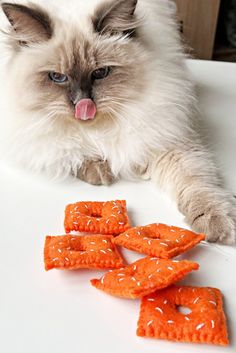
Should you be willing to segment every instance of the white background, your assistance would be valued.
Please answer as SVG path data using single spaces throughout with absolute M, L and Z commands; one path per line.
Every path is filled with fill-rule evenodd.
M 91 286 L 88 280 L 101 276 L 103 272 L 83 270 L 72 272 L 56 271 L 44 272 L 43 251 L 45 234 L 56 235 L 63 234 L 64 208 L 66 204 L 81 200 L 99 200 L 126 199 L 130 216 L 134 225 L 143 225 L 158 221 L 176 225 L 184 226 L 183 216 L 177 212 L 175 205 L 151 182 L 134 183 L 120 182 L 110 187 L 95 187 L 79 182 L 71 180 L 59 183 L 54 183 L 28 175 L 22 172 L 10 169 L 1 164 L 0 169 L 0 343 L 0 353 L 93 353 L 151 353 L 155 352 L 168 353 L 236 352 L 235 334 L 236 330 L 236 282 L 235 278 L 236 258 L 236 247 L 222 247 L 215 245 L 201 245 L 186 254 L 185 258 L 199 262 L 201 266 L 199 271 L 188 276 L 184 282 L 191 285 L 212 286 L 222 289 L 225 299 L 225 307 L 229 321 L 231 346 L 226 348 L 214 346 L 183 344 L 164 341 L 138 338 L 135 333 L 139 312 L 139 301 L 124 300 L 109 296 Z M 236 64 L 231 64 L 191 61 L 189 65 L 198 84 L 202 107 L 206 117 L 219 161 L 222 165 L 229 186 L 236 195 L 236 165 L 235 161 L 236 139 Z M 128 251 L 123 251 L 125 258 L 129 261 L 136 259 L 137 255 Z

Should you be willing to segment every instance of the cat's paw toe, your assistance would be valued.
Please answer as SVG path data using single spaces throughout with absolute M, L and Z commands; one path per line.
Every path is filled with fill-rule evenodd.
M 219 209 L 215 210 L 214 209 L 207 211 L 201 215 L 193 222 L 192 227 L 195 231 L 207 234 L 206 235 L 206 239 L 210 242 L 216 242 L 221 244 L 230 245 L 234 244 L 236 241 L 236 209 L 234 209 L 234 205 L 232 205 L 232 210 L 227 211 L 223 209 L 220 211 Z
M 110 185 L 115 182 L 116 178 L 115 177 L 112 173 L 108 163 L 107 161 L 97 160 L 86 160 L 82 165 L 78 171 L 76 176 L 81 180 L 91 184 L 94 185 Z

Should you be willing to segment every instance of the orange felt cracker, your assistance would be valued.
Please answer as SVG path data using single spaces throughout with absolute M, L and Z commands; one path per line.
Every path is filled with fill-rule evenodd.
M 141 336 L 185 342 L 202 343 L 206 343 L 222 345 L 229 344 L 227 331 L 226 320 L 223 309 L 221 292 L 217 289 L 212 288 L 208 288 L 176 286 L 172 286 L 142 298 L 140 314 L 138 324 L 137 335 Z M 181 306 L 189 309 L 191 313 L 184 313 L 184 311 L 180 311 Z
M 149 255 L 150 256 L 156 256 L 162 258 L 171 258 L 176 256 L 192 248 L 201 241 L 205 239 L 205 235 L 195 233 L 189 230 L 162 224 L 152 224 L 145 226 L 132 228 L 113 239 L 114 243 L 121 246 L 125 247 L 125 248 Z
M 141 259 L 123 268 L 106 273 L 100 280 L 96 279 L 91 280 L 92 285 L 112 295 L 122 297 L 131 298 L 133 299 L 138 298 L 168 286 L 174 282 L 183 278 L 188 273 L 193 270 L 197 270 L 200 266 L 196 263 L 187 261 L 176 261 L 146 257 L 148 258 Z
M 116 235 L 121 233 L 130 228 L 129 221 L 126 208 L 126 201 L 122 200 L 115 200 L 117 201 L 99 202 L 78 202 L 67 206 L 65 212 L 65 220 L 64 224 L 66 233 L 73 231 L 88 232 L 95 233 Z
M 54 268 L 74 270 L 81 268 L 120 268 L 124 263 L 121 257 L 111 240 L 112 237 L 108 235 L 97 235 L 75 236 L 66 235 L 64 236 L 47 236 L 45 242 L 44 255 L 45 269 L 50 270 Z

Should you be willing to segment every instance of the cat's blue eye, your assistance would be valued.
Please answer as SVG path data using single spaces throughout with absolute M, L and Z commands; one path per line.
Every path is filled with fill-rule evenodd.
M 68 81 L 68 76 L 64 74 L 56 72 L 49 72 L 49 77 L 53 82 L 58 83 L 66 83 L 64 82 Z
M 95 80 L 103 79 L 108 76 L 108 75 L 110 72 L 110 67 L 104 67 L 97 69 L 92 72 L 92 78 Z

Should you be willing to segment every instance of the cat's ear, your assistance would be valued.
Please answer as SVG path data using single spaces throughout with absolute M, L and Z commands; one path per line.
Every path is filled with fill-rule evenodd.
M 28 7 L 20 4 L 2 3 L 1 7 L 12 27 L 11 34 L 13 38 L 17 40 L 20 44 L 25 45 L 30 45 L 30 43 L 38 43 L 43 42 L 48 40 L 52 37 L 53 33 L 53 27 L 52 22 L 48 14 L 43 10 L 39 7 L 35 5 Z
M 102 3 L 96 10 L 92 20 L 93 20 L 93 23 L 95 31 L 101 34 L 113 34 L 122 33 L 132 34 L 141 22 L 135 17 L 135 12 L 138 0 L 110 0 L 112 1 Z

